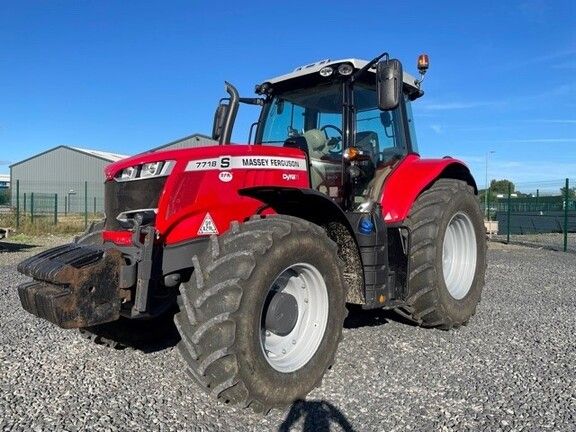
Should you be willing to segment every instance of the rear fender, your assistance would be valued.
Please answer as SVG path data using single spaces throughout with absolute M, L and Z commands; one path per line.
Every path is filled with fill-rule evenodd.
M 386 179 L 381 198 L 383 217 L 387 224 L 401 223 L 407 216 L 414 202 L 421 193 L 427 189 L 436 181 L 441 178 L 451 178 L 465 181 L 474 188 L 475 193 L 478 193 L 476 183 L 467 166 L 459 160 L 449 157 L 438 159 L 422 159 L 416 154 L 410 154 L 404 158 Z

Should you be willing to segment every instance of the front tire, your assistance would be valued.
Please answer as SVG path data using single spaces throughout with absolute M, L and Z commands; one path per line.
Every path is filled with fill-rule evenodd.
M 220 237 L 212 236 L 208 250 L 202 256 L 193 258 L 194 272 L 190 281 L 181 285 L 180 311 L 174 318 L 182 339 L 178 346 L 192 377 L 214 397 L 224 402 L 249 406 L 257 412 L 266 412 L 275 407 L 283 407 L 303 397 L 319 384 L 326 370 L 332 365 L 341 336 L 345 312 L 345 287 L 335 243 L 330 240 L 322 228 L 303 220 L 287 216 L 274 216 L 232 225 L 231 229 Z
M 475 311 L 480 299 L 485 280 L 486 258 L 486 241 L 483 217 L 472 188 L 463 181 L 451 179 L 440 179 L 417 198 L 406 221 L 406 225 L 410 231 L 409 268 L 407 305 L 396 310 L 399 314 L 422 326 L 449 329 L 466 324 Z

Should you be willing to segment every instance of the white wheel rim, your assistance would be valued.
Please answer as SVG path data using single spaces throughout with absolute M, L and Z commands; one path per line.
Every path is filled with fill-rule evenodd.
M 298 314 L 296 324 L 289 334 L 281 336 L 266 329 L 262 319 L 266 312 L 263 307 L 261 314 L 261 346 L 266 360 L 275 370 L 285 373 L 293 372 L 301 368 L 314 356 L 322 341 L 327 325 L 329 308 L 327 287 L 321 273 L 312 265 L 305 263 L 298 263 L 287 268 L 277 277 L 269 290 L 293 295 L 298 305 Z
M 453 216 L 448 225 L 444 236 L 442 260 L 443 273 L 445 284 L 451 296 L 459 301 L 467 295 L 472 285 L 476 269 L 477 255 L 477 247 L 476 236 L 473 223 L 465 213 L 459 212 Z

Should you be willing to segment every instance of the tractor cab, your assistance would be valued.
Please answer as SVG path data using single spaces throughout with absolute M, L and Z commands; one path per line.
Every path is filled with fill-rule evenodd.
M 388 59 L 386 54 L 371 61 L 348 59 L 334 61 L 324 60 L 297 68 L 291 73 L 267 80 L 255 87 L 261 98 L 239 98 L 231 85 L 227 83 L 227 90 L 232 96 L 219 106 L 215 119 L 214 139 L 224 138 L 225 134 L 217 134 L 230 121 L 225 114 L 235 114 L 239 102 L 262 105 L 260 118 L 255 124 L 254 145 L 296 147 L 305 152 L 309 159 L 310 184 L 312 188 L 328 196 L 346 210 L 367 211 L 374 202 L 378 202 L 384 181 L 394 165 L 406 155 L 417 151 L 410 102 L 423 95 L 417 79 L 403 72 L 399 61 Z M 378 62 L 384 55 L 386 60 Z

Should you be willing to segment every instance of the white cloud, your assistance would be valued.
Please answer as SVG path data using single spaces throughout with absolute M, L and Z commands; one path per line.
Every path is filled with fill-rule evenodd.
M 443 134 L 443 128 L 441 125 L 437 124 L 433 124 L 429 126 L 436 134 L 441 135 Z
M 536 120 L 531 120 L 531 122 L 549 123 L 558 124 L 576 124 L 576 119 L 538 119 Z
M 496 143 L 509 144 L 520 144 L 524 143 L 528 144 L 537 143 L 572 143 L 576 142 L 576 138 L 538 138 L 534 139 L 516 139 L 499 141 Z
M 565 178 L 573 178 L 572 183 L 576 184 L 576 162 L 536 161 L 502 160 L 492 157 L 489 161 L 488 180 L 497 179 L 507 179 L 512 181 L 517 184 L 522 192 L 530 192 L 529 188 L 544 190 L 546 188 L 558 189 L 564 185 Z M 478 184 L 483 186 L 485 184 L 486 166 L 485 158 L 477 157 L 468 158 L 466 157 L 456 157 L 467 163 L 471 170 Z
M 423 103 L 420 105 L 420 109 L 432 111 L 451 110 L 459 110 L 500 105 L 502 104 L 502 102 L 494 101 L 477 101 L 467 102 L 456 101 L 452 102 L 430 103 Z

